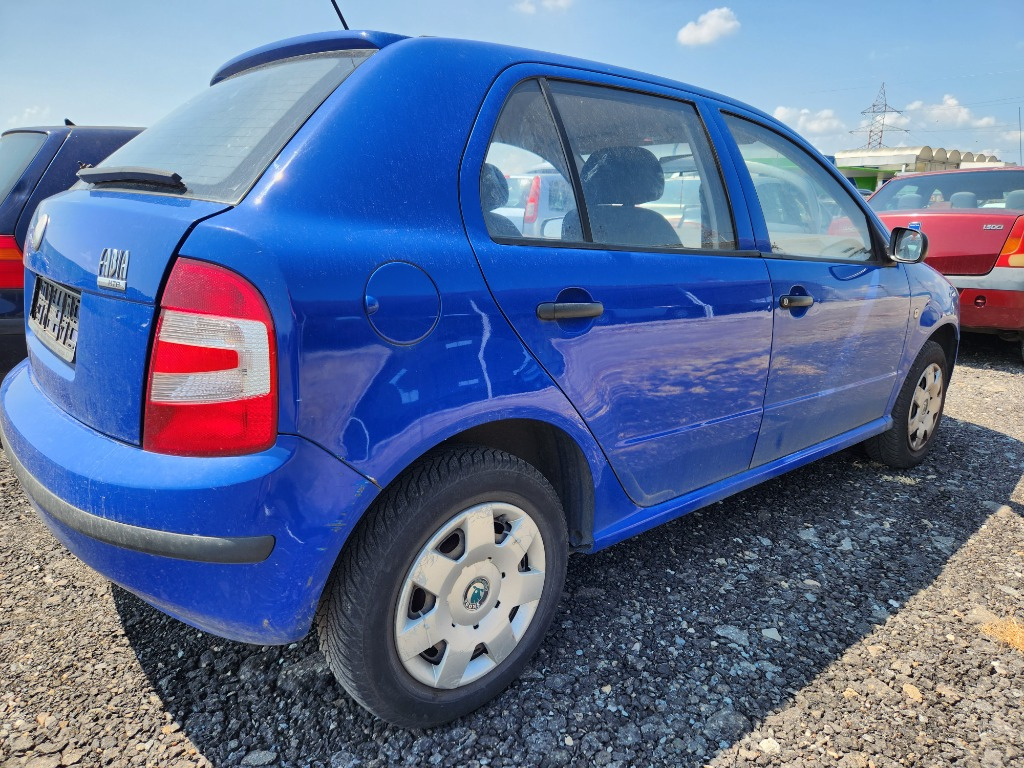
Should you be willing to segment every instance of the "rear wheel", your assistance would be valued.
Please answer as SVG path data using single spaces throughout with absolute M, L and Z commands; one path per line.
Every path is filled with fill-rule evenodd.
M 892 412 L 894 424 L 889 430 L 866 441 L 864 445 L 871 458 L 896 468 L 910 468 L 922 462 L 931 448 L 942 417 L 948 379 L 947 360 L 941 346 L 932 340 L 924 344 L 901 389 Z
M 335 676 L 357 701 L 379 717 L 402 727 L 426 727 L 446 722 L 474 710 L 504 689 L 519 673 L 539 645 L 556 610 L 564 581 L 567 557 L 567 539 L 561 505 L 552 487 L 536 469 L 510 454 L 485 448 L 463 447 L 441 452 L 419 463 L 381 497 L 357 528 L 330 580 L 317 621 L 321 647 Z

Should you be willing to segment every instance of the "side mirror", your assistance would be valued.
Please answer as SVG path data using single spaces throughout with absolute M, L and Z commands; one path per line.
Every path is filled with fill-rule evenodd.
M 903 263 L 918 263 L 926 257 L 928 246 L 927 236 L 919 230 L 902 227 L 896 227 L 892 229 L 890 240 L 889 251 L 890 257 L 893 261 Z

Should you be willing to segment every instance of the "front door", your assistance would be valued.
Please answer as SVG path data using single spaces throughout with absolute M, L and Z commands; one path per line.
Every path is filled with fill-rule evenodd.
M 910 311 L 909 284 L 904 267 L 891 262 L 871 238 L 868 218 L 844 186 L 801 147 L 762 124 L 728 115 L 724 118 L 747 169 L 764 219 L 757 223 L 773 290 L 774 316 L 772 358 L 766 393 L 764 419 L 752 464 L 756 466 L 785 456 L 883 417 L 897 378 Z

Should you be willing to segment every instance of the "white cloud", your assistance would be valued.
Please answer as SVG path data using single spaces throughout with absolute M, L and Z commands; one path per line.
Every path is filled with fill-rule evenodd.
M 571 6 L 574 0 L 539 0 L 539 4 L 544 10 L 553 11 L 565 11 Z M 520 0 L 512 6 L 514 10 L 527 14 L 535 14 L 538 9 L 538 2 L 535 0 Z
M 740 27 L 740 23 L 734 12 L 727 7 L 713 9 L 703 14 L 695 21 L 691 21 L 681 28 L 677 35 L 678 42 L 684 46 L 694 46 L 710 44 L 727 35 L 734 33 Z
M 47 124 L 50 120 L 51 110 L 49 106 L 41 106 L 35 105 L 25 108 L 22 112 L 7 119 L 6 124 L 9 127 L 21 127 Z
M 846 130 L 846 126 L 831 108 L 813 112 L 807 108 L 793 108 L 779 105 L 773 112 L 774 117 L 795 129 L 798 133 L 806 135 L 823 135 L 839 133 Z
M 907 120 L 903 125 L 915 124 L 923 128 L 987 128 L 992 127 L 997 123 L 993 116 L 976 117 L 969 108 L 963 105 L 953 95 L 947 94 L 942 97 L 941 103 L 933 104 L 926 104 L 921 100 L 913 101 L 904 108 L 905 115 L 901 116 Z M 896 125 L 900 123 L 893 119 L 892 124 Z

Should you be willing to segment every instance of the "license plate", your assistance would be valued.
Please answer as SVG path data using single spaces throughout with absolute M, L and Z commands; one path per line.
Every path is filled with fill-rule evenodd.
M 36 278 L 35 289 L 28 324 L 39 339 L 53 352 L 67 362 L 73 362 L 77 343 L 80 300 L 81 293 L 63 287 L 43 278 Z

